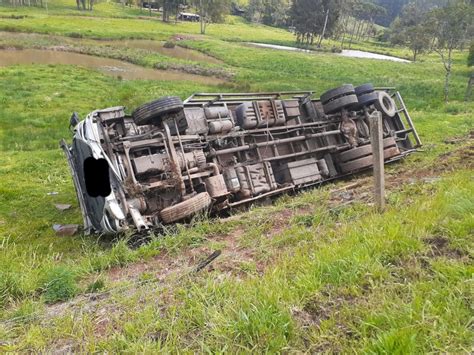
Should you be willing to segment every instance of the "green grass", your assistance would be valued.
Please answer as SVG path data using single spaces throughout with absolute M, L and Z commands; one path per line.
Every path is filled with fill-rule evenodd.
M 200 36 L 199 23 L 181 22 L 177 24 L 173 22 L 165 23 L 159 20 L 151 20 L 139 18 L 123 18 L 90 16 L 86 17 L 78 17 L 63 15 L 56 15 L 50 16 L 44 13 L 36 13 L 21 19 L 14 19 L 6 17 L 0 18 L 0 30 L 9 31 L 42 33 L 103 39 L 120 39 L 133 38 L 165 40 L 174 35 L 179 34 Z M 238 17 L 229 17 L 225 24 L 209 24 L 206 35 L 231 41 L 253 41 L 257 38 L 259 42 L 282 43 L 294 43 L 294 35 L 285 30 L 272 28 L 267 26 L 249 23 Z
M 209 36 L 188 38 L 178 44 L 205 52 L 223 61 L 223 69 L 236 75 L 226 88 L 207 87 L 191 82 L 121 81 L 84 68 L 55 65 L 35 65 L 0 68 L 0 320 L 0 350 L 20 352 L 71 349 L 79 351 L 138 352 L 168 351 L 285 352 L 293 351 L 394 353 L 439 352 L 469 352 L 472 339 L 469 329 L 472 286 L 473 185 L 466 157 L 446 162 L 455 165 L 453 173 L 436 172 L 440 157 L 457 147 L 443 142 L 447 137 L 466 136 L 473 128 L 474 104 L 462 102 L 467 81 L 466 53 L 456 53 L 452 84 L 452 100 L 447 106 L 441 101 L 444 70 L 434 55 L 426 56 L 422 63 L 409 64 L 338 57 L 330 53 L 304 54 L 252 48 L 237 42 L 250 41 L 292 44 L 292 35 L 282 30 L 250 25 L 231 18 L 232 23 L 209 26 Z M 125 105 L 128 111 L 147 100 L 166 95 L 187 96 L 196 91 L 313 89 L 317 94 L 346 82 L 361 84 L 369 81 L 382 86 L 395 86 L 401 91 L 425 145 L 423 151 L 387 169 L 393 178 L 405 170 L 413 170 L 415 182 L 398 185 L 389 191 L 389 211 L 379 216 L 364 202 L 329 210 L 331 185 L 293 197 L 282 197 L 274 206 L 254 208 L 236 220 L 220 223 L 207 219 L 197 220 L 191 228 L 172 227 L 167 234 L 138 249 L 129 249 L 126 236 L 119 240 L 94 236 L 57 237 L 51 227 L 55 223 L 82 223 L 67 165 L 57 141 L 70 135 L 67 125 L 71 111 L 78 111 L 81 117 L 96 108 Z M 1 29 L 67 35 L 80 32 L 86 39 L 35 37 L 19 40 L 4 35 L 0 40 L 1 46 L 44 47 L 66 44 L 76 50 L 134 62 L 145 66 L 191 64 L 138 49 L 107 48 L 89 38 L 149 38 L 165 40 L 177 33 L 197 34 L 197 24 L 167 24 L 135 18 L 140 13 L 108 3 L 99 4 L 89 18 L 76 17 L 73 4 L 52 2 L 49 16 L 43 10 L 0 8 L 0 14 L 25 14 L 29 16 L 20 20 L 0 18 Z M 212 251 L 226 246 L 219 238 L 238 229 L 243 231 L 236 244 L 252 256 L 238 261 L 231 255 L 223 255 L 216 260 L 216 271 L 191 275 L 162 283 L 155 283 L 155 270 L 134 275 L 136 280 L 109 281 L 109 270 L 169 255 L 176 258 L 198 246 Z M 98 301 L 97 311 L 77 313 L 83 302 L 87 310 L 90 302 L 79 297 L 80 304 L 51 316 L 49 303 L 96 291 L 110 292 L 110 297 Z M 443 253 L 434 255 L 430 240 L 441 237 L 449 242 Z M 415 179 L 419 168 L 441 178 L 432 184 Z M 296 213 L 274 231 L 279 213 L 287 211 Z M 73 208 L 63 213 L 55 209 L 54 203 L 72 203 Z M 214 68 L 208 64 L 196 63 L 203 68 Z
M 66 0 L 55 0 L 53 1 L 48 1 L 47 8 L 46 7 L 46 1 L 44 8 L 31 6 L 33 7 L 24 6 L 20 7 L 4 6 L 0 7 L 0 14 L 4 17 L 13 15 L 17 16 L 58 15 L 100 17 L 126 17 L 147 16 L 149 11 L 140 11 L 140 9 L 135 7 L 132 8 L 123 6 L 112 1 L 99 1 L 95 2 L 94 9 L 93 11 L 77 11 L 76 3 Z M 156 17 L 156 13 L 151 13 Z

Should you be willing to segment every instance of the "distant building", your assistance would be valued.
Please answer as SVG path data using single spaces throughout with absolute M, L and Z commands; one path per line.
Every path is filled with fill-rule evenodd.
M 149 9 L 149 8 L 157 10 L 159 9 L 159 4 L 156 2 L 151 1 L 145 2 L 146 1 L 142 2 L 142 7 L 145 8 Z
M 200 16 L 197 14 L 192 13 L 180 12 L 177 17 L 179 19 L 177 20 L 187 21 L 196 22 L 200 20 Z

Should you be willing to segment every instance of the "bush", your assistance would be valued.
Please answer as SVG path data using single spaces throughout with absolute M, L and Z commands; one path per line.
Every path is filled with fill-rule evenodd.
M 174 41 L 166 41 L 163 46 L 165 48 L 174 48 L 176 45 Z
M 72 271 L 64 267 L 55 267 L 47 272 L 42 283 L 42 287 L 44 298 L 47 303 L 54 303 L 54 302 L 67 300 L 75 296 L 78 290 L 75 279 L 75 275 Z
M 105 287 L 105 281 L 101 278 L 97 278 L 99 279 L 96 279 L 87 286 L 86 292 L 89 293 L 96 293 L 104 289 Z

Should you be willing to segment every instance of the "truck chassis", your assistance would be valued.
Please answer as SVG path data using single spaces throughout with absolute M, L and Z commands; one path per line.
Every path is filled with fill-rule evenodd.
M 251 93 L 202 93 L 193 95 L 183 102 L 177 97 L 165 97 L 140 106 L 128 116 L 122 106 L 93 111 L 81 122 L 74 113 L 70 123 L 75 129 L 71 146 L 62 139 L 61 146 L 67 156 L 83 218 L 85 233 L 115 233 L 132 228 L 142 232 L 161 225 L 188 220 L 198 213 L 207 212 L 213 213 L 275 195 L 304 188 L 357 173 L 372 166 L 372 149 L 370 143 L 369 116 L 381 112 L 384 130 L 384 155 L 386 163 L 401 159 L 422 145 L 400 93 L 393 88 L 375 88 L 370 84 L 354 87 L 348 84 L 324 93 L 319 99 L 314 99 L 312 91 L 298 91 Z

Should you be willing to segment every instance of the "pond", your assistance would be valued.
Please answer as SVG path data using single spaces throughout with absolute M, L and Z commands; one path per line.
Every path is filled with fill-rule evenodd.
M 140 49 L 158 53 L 170 57 L 184 60 L 222 65 L 224 63 L 218 59 L 195 50 L 182 47 L 176 45 L 172 48 L 165 48 L 165 41 L 160 41 L 141 39 L 109 40 L 102 40 L 82 38 L 74 38 L 51 35 L 46 35 L 33 33 L 9 32 L 0 31 L 0 38 L 23 41 L 33 41 L 37 43 L 45 42 L 46 43 L 50 42 L 55 45 L 72 46 L 84 45 L 86 46 L 92 44 L 95 46 L 114 47 Z
M 401 58 L 385 55 L 369 52 L 357 50 L 342 50 L 342 52 L 337 54 L 339 55 L 347 57 L 360 58 L 377 59 L 382 60 L 388 60 L 406 63 L 410 63 L 411 61 Z
M 357 50 L 342 50 L 342 53 L 335 53 L 333 54 L 346 57 L 359 58 L 373 59 L 384 60 L 388 60 L 407 63 L 411 62 L 408 60 L 396 57 L 369 52 Z M 260 43 L 256 43 L 250 42 L 249 45 L 279 50 L 294 51 L 308 53 L 319 53 L 319 52 L 312 50 L 293 47 L 278 45 Z
M 25 65 L 32 64 L 56 64 L 75 65 L 97 70 L 105 74 L 121 78 L 125 80 L 160 80 L 183 81 L 191 81 L 201 83 L 207 85 L 216 85 L 224 83 L 224 80 L 214 77 L 192 74 L 171 70 L 159 70 L 150 68 L 146 68 L 126 62 L 114 59 L 105 58 L 71 52 L 48 50 L 32 49 L 12 50 L 8 49 L 0 50 L 0 66 L 7 66 L 21 64 Z

